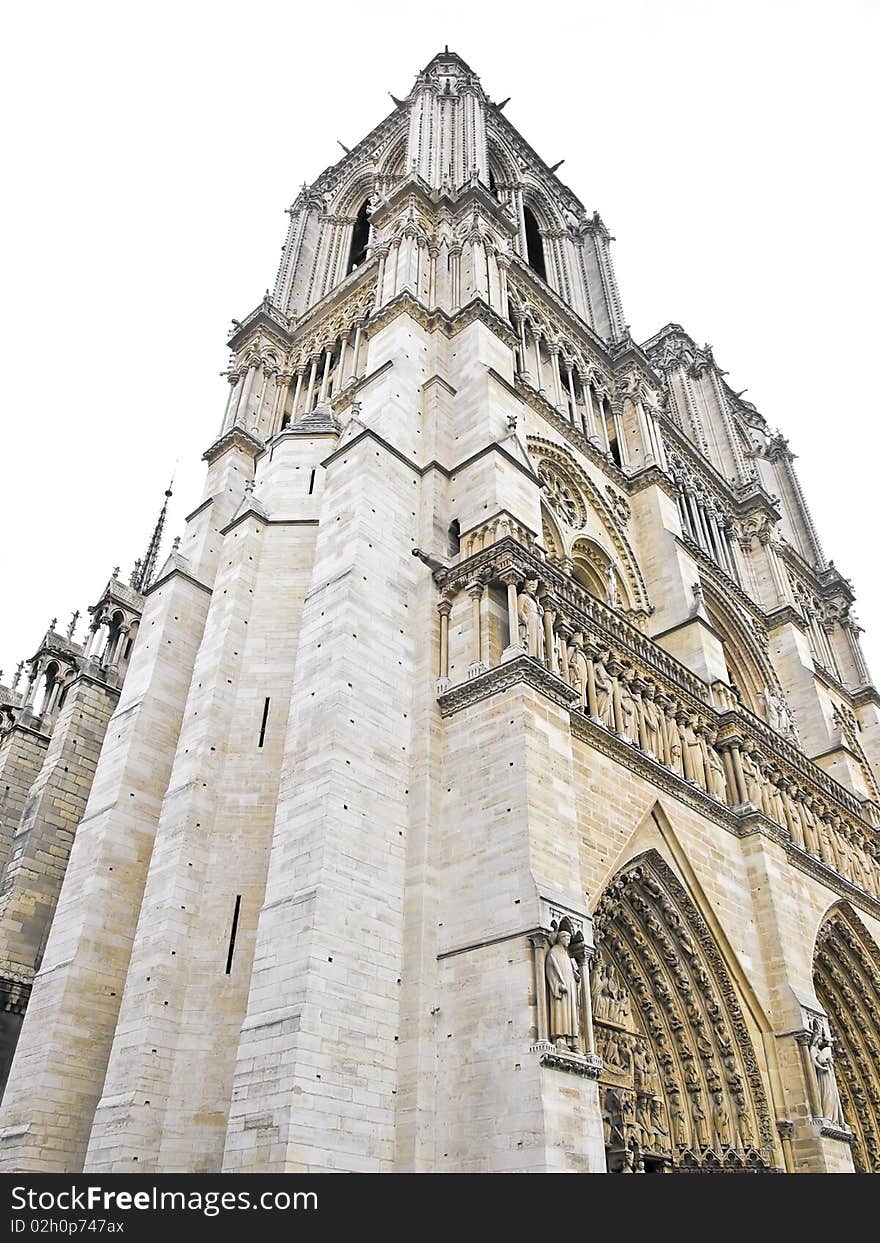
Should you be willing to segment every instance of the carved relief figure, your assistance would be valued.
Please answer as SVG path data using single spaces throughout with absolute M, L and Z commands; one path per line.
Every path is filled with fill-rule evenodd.
M 577 1051 L 577 1042 L 580 1035 L 579 1006 L 579 970 L 576 962 L 569 952 L 572 936 L 571 924 L 565 917 L 561 922 L 554 942 L 547 954 L 545 962 L 545 972 L 549 995 L 549 1037 L 560 1052 Z

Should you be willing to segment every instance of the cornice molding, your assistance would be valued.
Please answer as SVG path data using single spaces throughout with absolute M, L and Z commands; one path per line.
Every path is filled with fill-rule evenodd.
M 439 696 L 438 700 L 442 717 L 447 718 L 486 699 L 520 685 L 525 685 L 537 690 L 560 707 L 569 708 L 578 696 L 578 692 L 574 690 L 558 676 L 549 672 L 537 658 L 524 654 L 512 658 L 477 676 L 452 688 Z

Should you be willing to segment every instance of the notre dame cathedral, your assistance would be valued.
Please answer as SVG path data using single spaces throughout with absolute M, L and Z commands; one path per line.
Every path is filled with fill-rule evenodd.
M 438 54 L 379 126 L 296 197 L 274 289 L 231 331 L 227 409 L 205 453 L 206 487 L 169 552 L 160 552 L 164 514 L 131 577 L 114 572 L 90 610 L 85 640 L 51 626 L 11 686 L 0 687 L 0 998 L 0 1167 L 6 1171 L 175 1172 L 836 1172 L 880 1170 L 880 700 L 861 655 L 851 584 L 825 556 L 800 488 L 789 443 L 728 385 L 711 351 L 673 322 L 639 345 L 628 333 L 603 219 L 587 210 L 510 123 L 460 56 Z

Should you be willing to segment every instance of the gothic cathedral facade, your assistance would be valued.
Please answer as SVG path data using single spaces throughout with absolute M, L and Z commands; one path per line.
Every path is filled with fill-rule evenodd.
M 226 415 L 206 454 L 206 489 L 163 563 L 156 536 L 129 584 L 113 575 L 92 612 L 88 644 L 49 629 L 29 665 L 25 688 L 0 687 L 0 770 L 3 811 L 0 970 L 4 1095 L 0 1112 L 0 1169 L 24 1171 L 837 1172 L 880 1169 L 880 706 L 861 653 L 851 585 L 823 554 L 785 440 L 727 384 L 711 352 L 673 323 L 639 346 L 628 334 L 606 230 L 512 127 L 466 64 L 449 50 L 434 58 L 380 126 L 296 197 L 274 289 L 232 332 Z

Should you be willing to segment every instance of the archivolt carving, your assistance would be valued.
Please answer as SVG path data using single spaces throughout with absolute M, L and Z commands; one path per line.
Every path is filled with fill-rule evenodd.
M 628 593 L 634 608 L 649 611 L 651 607 L 645 582 L 628 541 L 621 528 L 621 524 L 615 508 L 599 488 L 579 466 L 574 458 L 561 446 L 543 438 L 531 436 L 528 440 L 528 447 L 540 476 L 542 464 L 545 468 L 568 480 L 583 505 L 585 499 L 598 514 L 605 533 L 615 551 L 617 564 L 627 582 Z
M 828 1014 L 830 1031 L 835 1042 L 834 1065 L 846 1122 L 855 1135 L 852 1149 L 855 1169 L 866 1172 L 880 1172 L 880 951 L 849 905 L 839 905 L 827 917 L 818 934 L 814 962 L 814 978 L 817 998 Z
M 724 1169 L 765 1168 L 773 1165 L 774 1133 L 762 1079 L 734 985 L 708 926 L 676 877 L 656 851 L 650 851 L 630 863 L 606 888 L 594 917 L 594 930 L 598 952 L 592 983 L 596 1049 L 606 1064 L 600 1082 L 610 1169 L 627 1170 L 658 1163 L 678 1168 Z

